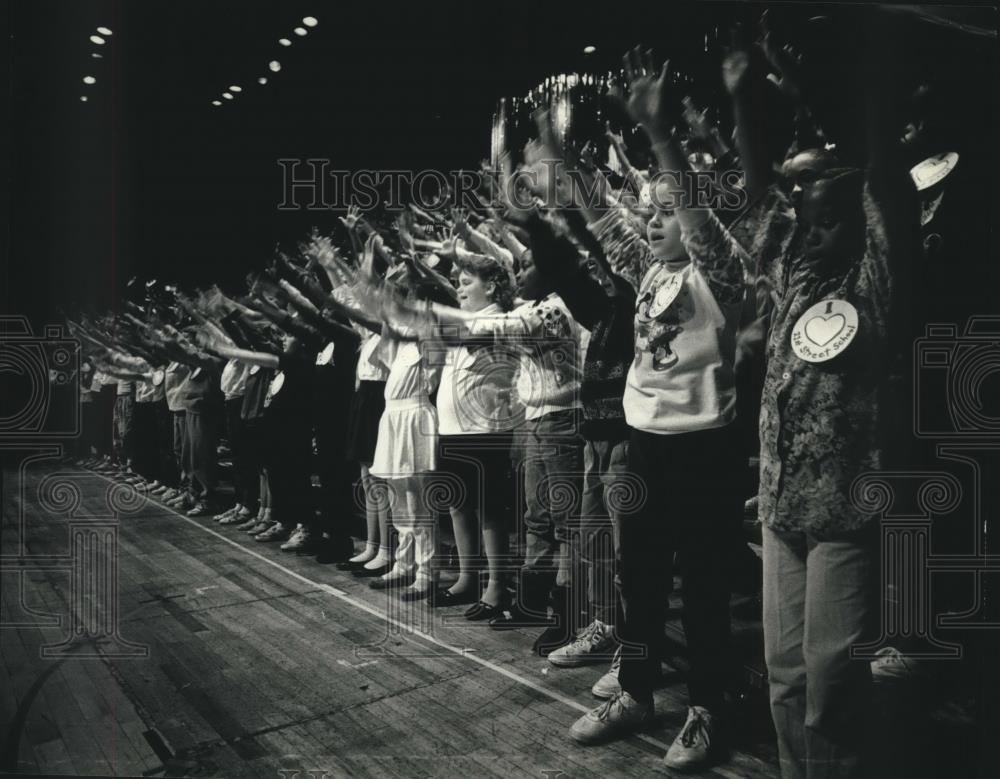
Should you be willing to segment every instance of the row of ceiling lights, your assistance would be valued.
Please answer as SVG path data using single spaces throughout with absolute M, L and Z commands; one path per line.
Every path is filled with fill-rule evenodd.
M 98 26 L 94 34 L 89 35 L 89 41 L 98 46 L 102 46 L 106 44 L 108 39 L 113 35 L 113 31 L 109 28 L 102 26 Z M 96 78 L 92 75 L 85 75 L 82 80 L 85 85 L 90 86 L 96 84 Z M 92 59 L 102 59 L 104 55 L 94 50 L 91 54 Z M 81 102 L 87 102 L 89 98 L 85 93 L 79 97 Z
M 293 33 L 300 37 L 305 37 L 308 33 L 308 28 L 313 28 L 317 26 L 319 22 L 314 16 L 307 16 L 302 19 L 302 26 L 298 26 L 293 29 Z M 236 95 L 243 91 L 239 85 L 230 85 L 227 90 L 222 93 L 221 97 L 225 100 L 233 101 Z M 273 73 L 280 72 L 282 67 L 280 61 L 276 60 L 269 61 L 268 66 L 269 70 Z M 281 38 L 277 41 L 281 46 L 288 47 L 292 45 L 292 40 L 288 38 Z M 257 80 L 258 84 L 265 85 L 269 79 L 265 76 L 260 76 Z M 216 107 L 223 105 L 223 101 L 219 99 L 212 99 L 211 104 Z

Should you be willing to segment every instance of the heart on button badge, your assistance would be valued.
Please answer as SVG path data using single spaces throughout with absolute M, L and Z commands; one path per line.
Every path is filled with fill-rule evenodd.
M 821 315 L 811 318 L 805 325 L 805 335 L 814 343 L 820 346 L 824 346 L 838 336 L 847 323 L 844 316 L 840 314 L 834 314 L 827 317 Z
M 844 300 L 828 299 L 811 306 L 798 319 L 791 332 L 790 344 L 793 352 L 801 360 L 812 363 L 825 362 L 832 359 L 849 347 L 857 334 L 859 324 L 858 313 L 852 304 Z

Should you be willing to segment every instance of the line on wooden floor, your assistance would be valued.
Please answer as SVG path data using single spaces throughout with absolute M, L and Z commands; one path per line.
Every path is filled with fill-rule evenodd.
M 164 507 L 169 512 L 195 527 L 215 537 L 249 555 L 281 571 L 289 576 L 324 592 L 364 612 L 456 655 L 471 661 L 500 675 L 583 714 L 592 709 L 560 693 L 538 684 L 530 679 L 483 658 L 477 656 L 408 625 L 328 584 L 315 581 L 253 550 L 183 514 Z M 644 733 L 634 735 L 641 741 L 665 751 L 669 745 Z M 101 474 L 108 481 L 114 480 Z
M 314 587 L 354 607 L 447 651 L 478 664 L 503 676 L 582 713 L 590 711 L 592 707 L 588 707 L 570 698 L 536 683 L 530 679 L 490 661 L 441 640 L 434 636 L 414 628 L 390 616 L 383 611 L 353 597 L 331 585 L 315 581 L 251 549 L 186 516 L 178 514 L 181 519 L 240 550 L 247 554 L 276 568 L 289 576 Z M 638 734 L 638 738 L 665 751 L 669 745 L 645 734 Z

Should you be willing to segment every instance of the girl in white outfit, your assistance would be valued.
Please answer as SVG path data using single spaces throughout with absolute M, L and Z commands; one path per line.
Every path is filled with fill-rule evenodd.
M 398 533 L 394 567 L 386 574 L 371 581 L 374 589 L 405 587 L 402 597 L 406 600 L 417 600 L 429 596 L 433 582 L 432 563 L 435 549 L 433 517 L 424 505 L 425 476 L 436 468 L 437 432 L 437 412 L 430 399 L 440 377 L 440 369 L 429 364 L 427 342 L 402 340 L 383 331 L 382 341 L 372 357 L 389 369 L 385 390 L 385 408 L 380 421 L 374 461 L 370 469 L 371 475 L 387 480 L 390 489 L 393 524 Z

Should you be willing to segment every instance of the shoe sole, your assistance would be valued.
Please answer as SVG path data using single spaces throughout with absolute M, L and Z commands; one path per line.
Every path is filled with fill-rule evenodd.
M 557 650 L 552 650 L 547 657 L 548 660 L 553 666 L 563 668 L 571 668 L 582 667 L 590 665 L 601 665 L 609 662 L 611 658 L 607 656 L 573 659 L 557 657 L 553 658 L 553 653 Z
M 594 738 L 582 738 L 570 732 L 570 738 L 577 744 L 588 746 L 594 746 L 607 744 L 622 739 L 647 732 L 651 729 L 652 723 L 648 720 L 635 728 L 625 728 Z

